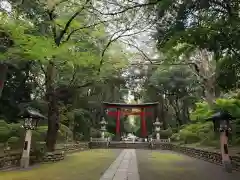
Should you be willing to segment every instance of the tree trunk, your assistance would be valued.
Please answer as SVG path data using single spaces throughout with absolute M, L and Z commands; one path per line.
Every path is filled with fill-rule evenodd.
M 202 82 L 204 89 L 205 99 L 211 107 L 213 105 L 216 98 L 216 90 L 217 84 L 216 80 L 217 68 L 217 63 L 214 58 L 214 55 L 210 52 L 209 52 L 205 49 L 200 49 L 202 50 L 198 50 L 194 53 L 196 66 L 197 66 L 197 70 L 195 67 L 195 71 Z
M 47 149 L 51 152 L 55 150 L 55 145 L 57 140 L 57 136 L 59 127 L 59 109 L 56 94 L 54 86 L 55 70 L 54 62 L 52 61 L 50 61 L 47 68 L 46 81 L 46 96 L 48 103 L 48 128 L 46 142 Z
M 211 78 L 213 79 L 209 78 L 205 83 L 205 98 L 208 103 L 210 106 L 211 107 L 214 103 L 216 98 L 215 89 L 215 79 Z
M 189 112 L 189 108 L 187 102 L 185 101 L 183 101 L 182 108 L 182 119 L 184 124 L 187 124 L 190 120 Z
M 176 119 L 180 126 L 183 125 L 183 122 L 181 118 L 181 113 L 179 105 L 179 101 L 177 97 L 175 100 L 175 105 L 173 101 L 172 105 L 175 112 L 176 118 Z
M 1 99 L 3 88 L 4 88 L 4 84 L 5 82 L 8 69 L 8 66 L 6 64 L 2 63 L 0 63 L 0 97 Z
M 168 126 L 167 126 L 165 114 L 165 100 L 163 96 L 161 96 L 160 107 L 160 118 L 161 116 L 160 120 L 162 121 L 163 125 L 163 129 L 167 129 Z

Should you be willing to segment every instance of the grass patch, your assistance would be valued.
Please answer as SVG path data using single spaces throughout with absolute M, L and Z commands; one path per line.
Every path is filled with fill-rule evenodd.
M 151 160 L 154 161 L 158 161 L 166 163 L 171 163 L 181 161 L 185 160 L 184 159 L 184 157 L 178 154 L 162 153 L 157 152 L 153 152 L 149 155 L 151 156 Z
M 170 153 L 152 152 L 150 157 L 149 160 L 151 162 L 149 162 L 153 168 L 153 169 L 157 169 L 160 170 L 165 173 L 170 171 L 171 172 L 185 172 L 189 170 L 193 170 L 196 168 L 192 167 L 184 167 L 180 165 L 185 164 L 189 162 L 191 160 L 188 158 L 179 154 Z
M 106 170 L 115 159 L 117 154 L 110 150 L 92 150 L 90 151 L 85 151 L 69 155 L 65 160 L 57 163 L 49 164 L 43 164 L 38 167 L 28 170 L 16 171 L 0 172 L 1 179 L 8 180 L 66 180 L 97 180 L 101 177 L 102 173 Z
M 172 151 L 149 151 L 137 150 L 138 168 L 140 175 L 140 180 L 160 180 L 158 179 L 165 180 L 203 180 L 238 180 L 240 176 L 240 173 L 227 173 L 222 170 L 222 167 L 183 155 L 171 152 Z
M 196 170 L 196 167 L 192 166 L 192 159 L 182 155 L 169 152 L 161 151 L 154 151 L 150 152 L 150 151 L 145 152 L 141 151 L 138 151 L 137 154 L 139 169 L 140 175 L 140 179 L 143 180 L 147 179 L 150 180 L 156 180 L 160 178 L 164 180 L 168 180 L 179 179 L 189 180 L 189 178 L 186 178 L 186 174 L 191 175 L 195 174 Z

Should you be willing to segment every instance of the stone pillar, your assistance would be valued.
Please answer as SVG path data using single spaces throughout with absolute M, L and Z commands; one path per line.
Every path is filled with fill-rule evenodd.
M 220 142 L 221 148 L 222 162 L 224 167 L 227 172 L 232 172 L 232 166 L 231 161 L 228 150 L 228 137 L 229 133 L 231 130 L 230 126 L 229 121 L 225 120 L 221 121 L 220 122 L 220 129 L 219 127 L 220 135 Z
M 20 164 L 22 168 L 27 168 L 29 166 L 30 154 L 31 140 L 32 134 L 32 130 L 29 129 L 27 130 L 26 131 L 24 146 L 22 156 Z
M 141 128 L 142 132 L 140 133 L 142 133 L 142 137 L 145 139 L 147 135 L 146 123 L 145 116 L 145 110 L 143 107 L 141 110 L 141 116 L 140 114 L 141 118 Z
M 120 139 L 120 121 L 121 113 L 119 108 L 117 108 L 117 113 L 116 126 L 116 137 L 117 135 Z

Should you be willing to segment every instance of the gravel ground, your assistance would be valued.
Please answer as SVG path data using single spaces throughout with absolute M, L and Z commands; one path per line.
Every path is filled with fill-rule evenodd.
M 137 150 L 138 168 L 140 175 L 140 180 L 198 180 L 240 180 L 240 172 L 234 172 L 230 174 L 223 171 L 222 167 L 217 165 L 200 160 L 196 159 L 180 154 L 175 153 L 170 151 L 161 151 L 141 150 Z

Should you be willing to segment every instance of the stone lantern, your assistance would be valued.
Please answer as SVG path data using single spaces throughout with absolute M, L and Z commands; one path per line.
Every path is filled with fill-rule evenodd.
M 100 126 L 101 136 L 101 138 L 104 139 L 105 137 L 106 128 L 107 122 L 106 122 L 104 117 L 102 117 L 100 123 L 101 128 Z
M 25 138 L 23 150 L 21 160 L 21 166 L 22 168 L 26 168 L 29 166 L 30 152 L 31 146 L 32 130 L 34 130 L 37 126 L 40 120 L 43 119 L 47 119 L 46 117 L 41 114 L 36 110 L 32 108 L 28 107 L 27 107 L 20 113 L 20 117 L 25 119 L 22 127 L 24 128 L 26 132 L 25 134 Z
M 160 122 L 158 116 L 156 119 L 156 123 L 155 121 L 153 124 L 155 128 L 154 131 L 155 129 L 156 136 L 156 140 L 160 140 L 160 127 L 162 124 L 162 122 Z
M 224 167 L 227 172 L 232 172 L 232 168 L 231 159 L 229 155 L 228 144 L 228 139 L 229 134 L 231 131 L 230 121 L 236 119 L 236 118 L 231 115 L 228 111 L 217 111 L 217 112 L 207 119 L 205 120 L 212 121 L 214 125 L 214 131 L 216 131 L 220 132 L 220 145 L 221 149 L 222 161 Z

